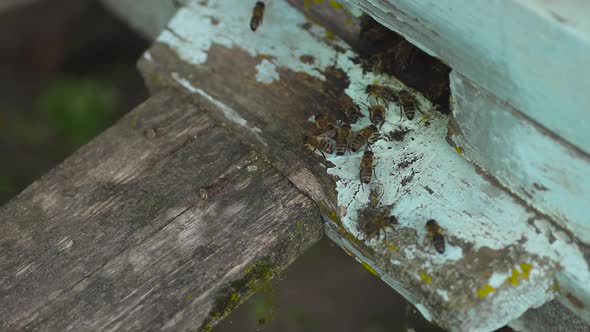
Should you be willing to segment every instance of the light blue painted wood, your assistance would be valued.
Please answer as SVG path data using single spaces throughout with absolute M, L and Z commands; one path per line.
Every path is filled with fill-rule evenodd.
M 422 0 L 347 0 L 352 4 L 369 13 L 384 25 L 398 32 L 428 52 L 448 62 L 451 67 L 508 103 L 523 113 L 585 152 L 590 153 L 590 24 L 590 2 L 581 0 L 559 1 L 537 0 L 491 0 L 487 1 L 455 0 L 440 1 Z

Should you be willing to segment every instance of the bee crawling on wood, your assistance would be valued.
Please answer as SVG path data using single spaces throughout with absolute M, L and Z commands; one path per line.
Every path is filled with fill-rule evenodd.
M 323 114 L 319 114 L 314 117 L 314 122 L 316 127 L 319 131 L 321 135 L 329 138 L 333 138 L 336 132 L 336 128 L 332 121 L 331 121 L 329 117 Z
M 372 237 L 376 235 L 380 235 L 383 230 L 384 232 L 386 228 L 391 227 L 397 225 L 397 218 L 394 216 L 388 216 L 387 209 L 367 208 L 359 212 L 359 230 L 365 235 L 367 239 Z M 386 236 L 386 232 L 382 233 Z
M 360 150 L 366 144 L 368 144 L 378 137 L 378 131 L 377 127 L 373 124 L 369 125 L 371 126 L 366 127 L 355 133 L 352 139 L 350 146 L 350 150 L 353 152 Z
M 250 27 L 252 31 L 256 31 L 258 27 L 262 24 L 265 6 L 264 2 L 262 1 L 257 1 L 254 7 L 252 17 L 250 23 Z
M 396 93 L 392 88 L 385 86 L 374 84 L 370 84 L 366 86 L 365 91 L 368 95 L 374 97 L 377 101 L 380 99 L 385 103 L 389 102 L 398 103 L 398 97 Z
M 318 149 L 325 159 L 326 157 L 323 153 L 332 154 L 334 147 L 332 141 L 328 138 L 321 136 L 306 136 L 304 139 L 304 144 L 314 152 Z
M 401 109 L 406 116 L 409 120 L 413 120 L 417 110 L 416 103 L 414 97 L 406 90 L 402 90 L 399 94 L 399 98 Z M 401 113 L 400 116 L 401 118 Z
M 351 98 L 345 95 L 341 97 L 340 97 L 339 101 L 341 109 L 345 114 L 350 124 L 351 123 L 356 123 L 359 119 L 359 118 L 363 116 L 358 107 Z
M 369 108 L 369 113 L 371 122 L 375 125 L 381 127 L 383 124 L 385 120 L 385 114 L 386 108 L 382 105 L 374 105 Z
M 373 176 L 374 170 L 374 155 L 372 151 L 368 150 L 366 150 L 362 158 L 360 166 L 360 171 L 359 173 L 361 182 L 364 184 L 369 184 L 371 181 Z
M 349 136 L 350 138 L 351 130 L 351 126 L 347 124 L 343 124 L 337 129 L 336 134 L 336 155 L 340 156 L 344 154 L 348 148 Z
M 442 254 L 445 250 L 445 239 L 443 235 L 443 230 L 434 219 L 429 219 L 426 224 L 426 229 L 428 233 L 428 236 L 431 240 L 434 247 L 438 253 Z

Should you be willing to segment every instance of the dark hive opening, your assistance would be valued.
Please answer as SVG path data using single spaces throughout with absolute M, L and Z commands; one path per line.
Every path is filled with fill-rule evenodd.
M 361 63 L 364 70 L 384 73 L 395 77 L 408 86 L 422 93 L 435 104 L 440 105 L 439 111 L 445 114 L 450 114 L 450 91 L 449 74 L 451 69 L 446 65 L 436 58 L 429 55 L 409 42 L 402 36 L 384 27 L 365 13 L 360 20 L 361 28 L 359 37 L 363 42 L 363 48 L 358 50 L 361 57 Z

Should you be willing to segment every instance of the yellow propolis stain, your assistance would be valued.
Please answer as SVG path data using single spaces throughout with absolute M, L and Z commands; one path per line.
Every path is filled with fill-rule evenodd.
M 460 147 L 456 147 L 455 150 L 457 153 L 461 154 L 463 153 L 463 149 Z
M 491 286 L 488 284 L 486 284 L 483 289 L 478 289 L 477 292 L 478 296 L 482 298 L 486 296 L 490 293 L 495 291 L 495 288 Z
M 398 249 L 395 245 L 391 244 L 386 247 L 391 250 L 397 251 Z
M 518 285 L 519 281 L 520 272 L 516 269 L 513 268 L 512 271 L 512 275 L 506 280 L 508 281 L 513 285 Z
M 524 263 L 520 265 L 520 266 L 523 272 L 522 273 L 524 279 L 528 279 L 529 277 L 529 272 L 531 271 L 532 267 L 532 265 L 525 263 Z
M 361 262 L 362 266 L 363 266 L 370 272 L 376 276 L 380 277 L 379 276 L 379 274 L 371 267 L 366 263 L 365 262 Z
M 432 277 L 423 273 L 422 272 L 420 276 L 422 280 L 422 281 L 426 283 L 427 284 L 431 283 L 432 279 Z
M 333 32 L 327 29 L 326 30 L 326 38 L 331 39 L 329 40 L 333 40 L 337 38 L 336 37 Z
M 343 5 L 339 3 L 334 0 L 330 0 L 329 2 L 332 7 L 336 9 L 342 9 L 344 6 Z

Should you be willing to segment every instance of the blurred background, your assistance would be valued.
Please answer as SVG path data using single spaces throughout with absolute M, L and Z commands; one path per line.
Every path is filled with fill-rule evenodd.
M 0 156 L 0 205 L 5 203 L 37 179 L 148 97 L 148 93 L 135 67 L 136 60 L 150 44 L 116 18 L 97 1 L 85 0 L 3 0 L 0 4 Z M 441 331 L 423 320 L 414 309 L 406 309 L 405 301 L 391 289 L 327 240 L 323 240 L 289 268 L 286 272 L 221 323 L 214 331 L 330 331 L 353 332 L 406 331 L 405 312 L 409 311 L 409 324 L 417 331 Z

